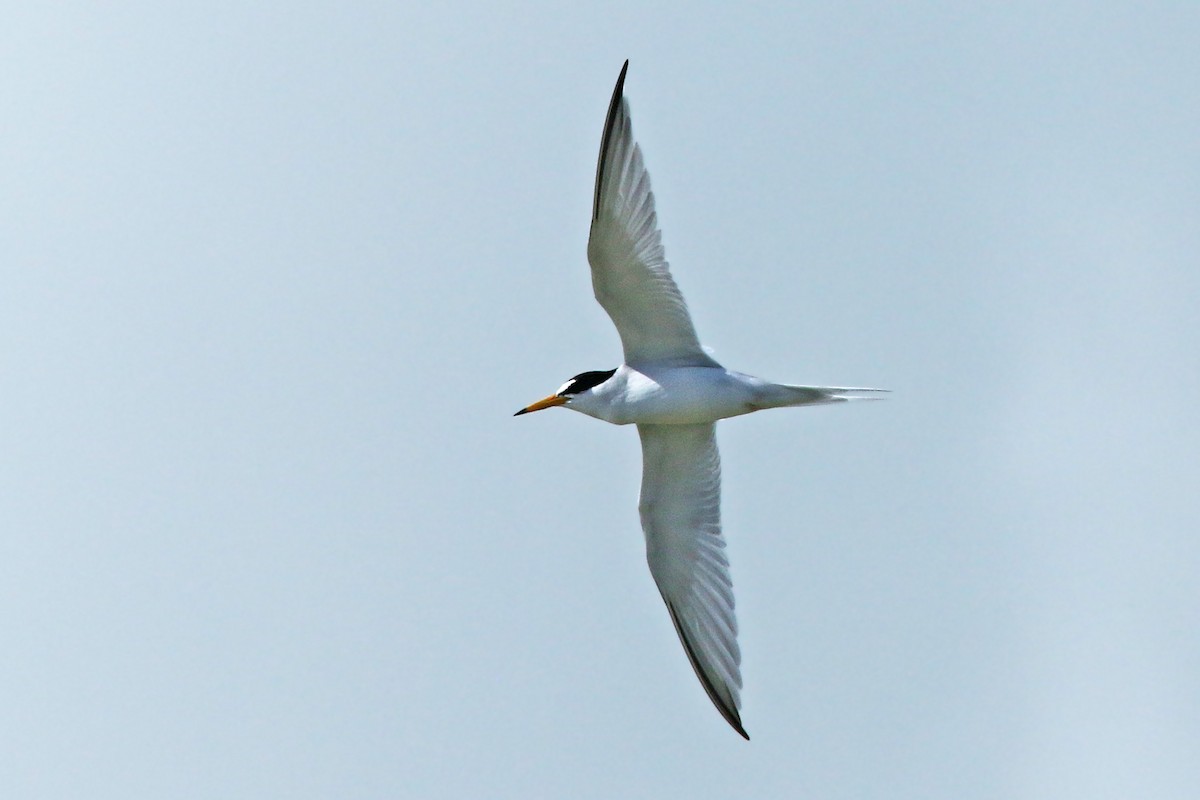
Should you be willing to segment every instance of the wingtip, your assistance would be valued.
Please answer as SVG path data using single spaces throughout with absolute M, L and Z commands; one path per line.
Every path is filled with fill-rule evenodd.
M 743 726 L 738 708 L 730 703 L 725 702 L 712 681 L 703 668 L 698 655 L 673 604 L 663 596 L 675 628 L 694 671 L 713 704 L 726 722 L 740 735 L 749 742 L 750 738 Z
M 616 106 L 623 97 L 623 87 L 626 77 L 630 61 L 626 59 L 623 64 L 616 83 L 610 104 L 609 116 L 611 117 Z
M 749 741 L 750 737 L 743 725 L 740 718 L 740 714 L 737 709 L 732 709 L 732 719 L 726 716 L 726 720 L 735 731 L 746 740 Z
M 598 218 L 604 171 L 611 132 L 623 99 L 623 87 L 630 60 L 626 59 L 623 65 L 614 89 L 607 113 L 601 144 L 597 167 L 596 180 L 594 189 L 593 222 Z
M 730 725 L 741 737 L 747 741 L 749 741 L 750 737 L 742 724 L 739 713 L 737 709 L 733 709 L 732 718 L 726 717 L 726 720 Z

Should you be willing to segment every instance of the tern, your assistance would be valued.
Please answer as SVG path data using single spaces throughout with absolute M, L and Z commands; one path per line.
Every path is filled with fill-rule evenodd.
M 720 520 L 720 461 L 715 435 L 715 421 L 770 408 L 819 405 L 864 398 L 855 394 L 886 390 L 801 386 L 774 383 L 724 368 L 701 346 L 684 299 L 668 269 L 648 174 L 632 132 L 629 105 L 622 93 L 629 61 L 625 61 L 613 92 L 602 136 L 595 182 L 588 254 L 595 297 L 613 321 L 622 343 L 624 364 L 614 369 L 589 371 L 575 375 L 551 395 L 516 412 L 515 416 L 559 406 L 617 425 L 636 424 L 644 456 L 639 508 L 649 567 L 691 665 L 713 704 L 738 734 L 749 739 L 740 717 L 742 682 L 734 599 Z

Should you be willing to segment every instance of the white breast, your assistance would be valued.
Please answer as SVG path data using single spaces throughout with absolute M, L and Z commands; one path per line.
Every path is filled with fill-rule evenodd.
M 623 365 L 609 381 L 572 399 L 567 407 L 618 425 L 635 423 L 656 424 L 690 424 L 713 421 L 750 412 L 756 409 L 755 401 L 757 379 L 720 368 L 691 367 L 675 368 L 667 367 L 636 369 Z

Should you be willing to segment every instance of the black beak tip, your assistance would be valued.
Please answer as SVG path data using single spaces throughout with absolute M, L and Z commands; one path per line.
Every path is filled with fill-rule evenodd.
M 515 413 L 513 416 L 519 416 L 529 412 L 527 408 L 523 408 Z

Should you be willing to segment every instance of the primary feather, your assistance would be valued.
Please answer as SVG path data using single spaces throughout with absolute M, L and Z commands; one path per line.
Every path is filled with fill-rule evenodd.
M 592 224 L 587 249 L 596 299 L 612 319 L 621 339 L 626 364 L 667 363 L 682 366 L 717 366 L 716 362 L 702 350 L 685 302 L 670 273 L 663 249 L 648 172 L 644 168 L 641 152 L 633 137 L 628 105 L 622 93 L 628 62 L 624 65 L 611 100 L 598 159 Z

